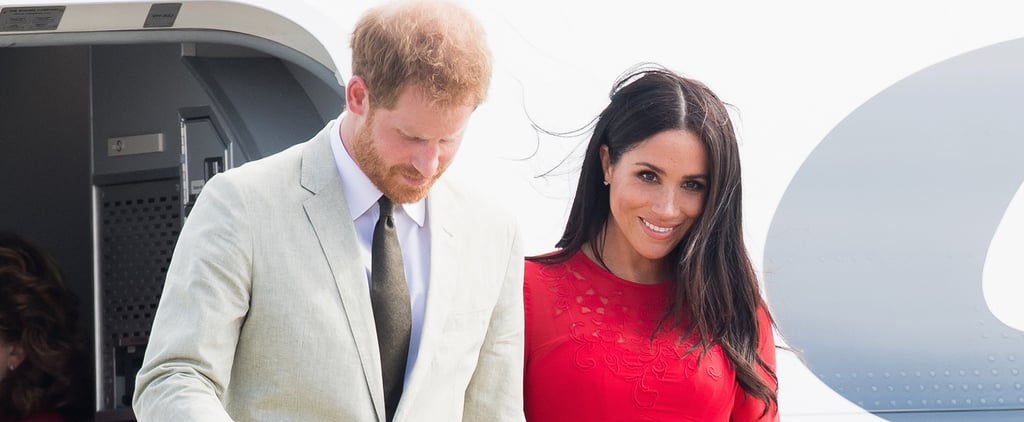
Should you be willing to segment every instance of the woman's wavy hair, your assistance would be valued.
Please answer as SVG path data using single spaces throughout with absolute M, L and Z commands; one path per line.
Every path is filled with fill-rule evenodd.
M 740 164 L 736 135 L 725 104 L 703 83 L 676 74 L 660 66 L 648 63 L 636 66 L 619 77 L 610 94 L 610 104 L 599 114 L 585 154 L 577 189 L 565 230 L 554 253 L 527 258 L 533 261 L 548 264 L 564 262 L 590 242 L 596 259 L 603 265 L 601 254 L 610 213 L 609 191 L 603 184 L 604 177 L 599 152 L 601 146 L 607 145 L 611 163 L 617 163 L 621 156 L 656 134 L 669 130 L 686 130 L 696 135 L 706 147 L 709 184 L 702 213 L 672 253 L 665 258 L 675 261 L 673 297 L 654 333 L 663 328 L 682 328 L 685 338 L 697 333 L 702 357 L 711 346 L 718 344 L 734 366 L 739 384 L 747 393 L 765 402 L 765 412 L 777 405 L 777 394 L 771 384 L 759 375 L 758 367 L 777 385 L 776 374 L 758 354 L 759 336 L 758 310 L 769 311 L 760 294 L 756 275 L 745 248 L 742 229 L 741 179 Z
M 8 344 L 19 344 L 25 351 L 24 361 L 0 380 L 0 415 L 17 420 L 28 417 L 40 411 L 65 411 L 73 408 L 72 392 L 76 380 L 73 360 L 79 352 L 75 324 L 77 320 L 75 299 L 65 287 L 62 275 L 54 259 L 42 250 L 20 236 L 8 233 L 0 233 L 0 340 Z

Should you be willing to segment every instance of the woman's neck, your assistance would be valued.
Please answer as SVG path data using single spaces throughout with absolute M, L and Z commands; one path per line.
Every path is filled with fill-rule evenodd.
M 641 284 L 656 284 L 667 281 L 671 278 L 669 267 L 666 259 L 650 260 L 635 253 L 628 244 L 623 247 L 620 242 L 608 242 L 607 237 L 599 254 L 595 253 L 595 245 L 592 241 L 581 247 L 586 256 L 612 274 L 622 279 Z

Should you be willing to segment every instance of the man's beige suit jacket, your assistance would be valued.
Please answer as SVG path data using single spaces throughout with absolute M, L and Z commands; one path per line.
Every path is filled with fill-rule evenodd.
M 365 270 L 326 129 L 310 141 L 216 176 L 205 186 L 176 244 L 135 392 L 134 409 L 140 421 L 383 421 L 384 407 L 380 362 Z M 522 419 L 523 318 L 522 289 L 522 253 L 514 218 L 506 211 L 441 179 L 433 187 L 427 200 L 430 235 L 430 275 L 420 350 L 396 414 L 395 421 L 498 421 Z

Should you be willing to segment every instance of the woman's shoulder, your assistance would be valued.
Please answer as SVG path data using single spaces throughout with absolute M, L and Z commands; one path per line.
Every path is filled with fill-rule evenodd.
M 560 279 L 565 277 L 574 268 L 579 267 L 578 258 L 584 254 L 580 251 L 573 253 L 567 253 L 563 250 L 556 250 L 547 253 L 526 258 L 524 274 L 527 282 L 541 279 L 546 280 Z
M 563 255 L 560 250 L 547 253 L 527 258 L 525 262 L 524 275 L 524 296 L 525 301 L 550 299 L 552 293 L 561 290 L 558 286 L 566 283 L 569 275 L 573 273 L 572 266 L 575 255 Z
M 525 266 L 527 271 L 533 270 L 535 271 L 549 265 L 554 261 L 561 251 L 560 249 L 532 256 L 527 256 L 525 260 Z

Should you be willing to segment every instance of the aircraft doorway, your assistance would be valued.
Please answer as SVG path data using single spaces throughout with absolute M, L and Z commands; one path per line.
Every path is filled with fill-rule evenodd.
M 0 32 L 0 47 L 0 229 L 20 233 L 48 249 L 61 264 L 67 283 L 79 299 L 80 328 L 91 361 L 79 363 L 94 368 L 90 401 L 95 403 L 97 421 L 134 420 L 130 407 L 132 391 L 177 235 L 191 205 L 207 179 L 217 173 L 279 151 L 308 139 L 342 111 L 344 93 L 329 67 L 281 44 L 240 34 L 199 31 L 145 31 L 138 34 L 39 36 L 7 42 L 8 33 Z

